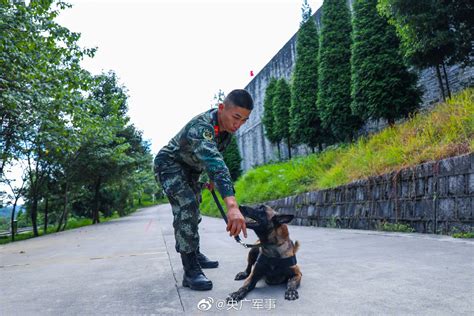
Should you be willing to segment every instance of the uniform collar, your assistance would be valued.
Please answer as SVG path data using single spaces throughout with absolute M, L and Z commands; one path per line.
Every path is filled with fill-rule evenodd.
M 220 134 L 218 122 L 218 109 L 213 109 L 211 113 L 212 123 L 214 129 L 215 137 L 217 138 L 219 135 Z

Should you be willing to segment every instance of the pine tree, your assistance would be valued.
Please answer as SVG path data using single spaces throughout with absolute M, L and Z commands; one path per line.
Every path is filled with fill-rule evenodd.
M 416 86 L 417 76 L 409 72 L 402 60 L 399 48 L 400 43 L 393 26 L 389 25 L 385 18 L 377 14 L 377 0 L 356 0 L 353 4 L 353 40 L 351 66 L 352 70 L 352 102 L 351 106 L 353 113 L 366 120 L 384 118 L 393 126 L 396 119 L 408 116 L 418 105 L 420 101 L 420 94 Z
M 272 103 L 274 116 L 275 120 L 274 128 L 275 134 L 280 140 L 286 140 L 288 147 L 288 156 L 291 160 L 291 147 L 289 125 L 289 110 L 291 102 L 291 89 L 289 85 L 285 79 L 282 78 L 277 81 L 274 98 Z
M 316 145 L 321 145 L 324 140 L 323 138 L 324 134 L 322 129 L 318 111 L 316 106 L 319 39 L 318 33 L 315 22 L 311 15 L 311 9 L 305 0 L 302 10 L 303 19 L 300 26 L 297 36 L 296 58 L 294 74 L 293 72 L 292 97 L 290 111 L 290 137 L 293 144 L 305 144 L 314 149 Z
M 278 80 L 272 77 L 269 82 L 265 91 L 264 104 L 263 103 L 264 108 L 264 112 L 262 120 L 263 126 L 264 124 L 265 134 L 269 141 L 273 144 L 277 144 L 278 148 L 278 155 L 280 160 L 280 151 L 279 142 L 282 140 L 277 135 L 274 128 L 275 122 L 273 107 L 273 102 L 277 81 Z
M 235 136 L 232 136 L 232 138 L 231 142 L 227 147 L 223 153 L 224 160 L 230 172 L 232 180 L 236 181 L 241 174 L 242 172 L 241 167 L 241 163 L 242 159 L 240 154 Z
M 319 65 L 318 80 L 318 90 L 317 105 L 320 115 L 323 127 L 330 129 L 336 141 L 349 141 L 353 135 L 361 125 L 361 119 L 353 115 L 350 108 L 351 100 L 350 92 L 351 70 L 350 65 L 351 27 L 350 14 L 346 0 L 325 0 L 322 7 L 322 27 L 320 35 Z

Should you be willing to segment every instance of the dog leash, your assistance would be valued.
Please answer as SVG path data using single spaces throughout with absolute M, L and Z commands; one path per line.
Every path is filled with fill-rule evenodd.
M 226 215 L 219 201 L 214 189 L 213 189 L 211 190 L 210 190 L 214 200 L 226 224 L 228 223 L 228 220 Z M 241 244 L 244 248 L 251 248 L 260 247 L 260 244 L 249 244 L 242 242 L 239 235 L 238 235 L 233 238 L 235 239 L 237 243 Z

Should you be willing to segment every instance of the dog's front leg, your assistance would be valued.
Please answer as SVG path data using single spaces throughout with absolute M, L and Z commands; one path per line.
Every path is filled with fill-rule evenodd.
M 250 275 L 252 267 L 256 261 L 259 254 L 259 248 L 252 248 L 249 252 L 247 262 L 248 260 L 248 264 L 245 271 L 240 272 L 235 276 L 235 280 L 243 280 L 247 278 Z
M 232 301 L 239 301 L 243 299 L 247 294 L 249 292 L 254 289 L 257 283 L 263 276 L 265 271 L 264 267 L 265 266 L 257 264 L 255 264 L 253 269 L 249 277 L 245 280 L 244 284 L 240 289 L 235 292 L 229 294 L 227 298 L 227 302 Z
M 289 279 L 287 285 L 287 289 L 285 293 L 285 299 L 290 300 L 295 300 L 299 298 L 299 295 L 297 289 L 299 287 L 301 280 L 302 274 L 298 266 L 295 266 L 290 268 L 292 271 L 293 276 Z

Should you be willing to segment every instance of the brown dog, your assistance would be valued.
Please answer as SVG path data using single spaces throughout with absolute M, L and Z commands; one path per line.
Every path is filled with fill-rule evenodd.
M 294 300 L 298 298 L 298 294 L 297 289 L 300 285 L 302 274 L 296 262 L 296 253 L 299 247 L 298 241 L 294 243 L 289 237 L 287 224 L 293 219 L 294 215 L 281 215 L 268 206 L 261 205 L 256 208 L 244 206 L 240 206 L 240 210 L 246 220 L 247 228 L 253 229 L 259 238 L 259 243 L 257 247 L 251 249 L 248 256 L 248 264 L 246 270 L 237 274 L 234 280 L 241 280 L 246 279 L 243 286 L 235 292 L 230 294 L 226 301 L 241 301 L 249 292 L 255 288 L 257 282 L 263 277 L 268 285 L 281 284 L 287 282 L 287 289 L 285 293 L 285 299 L 290 300 Z

